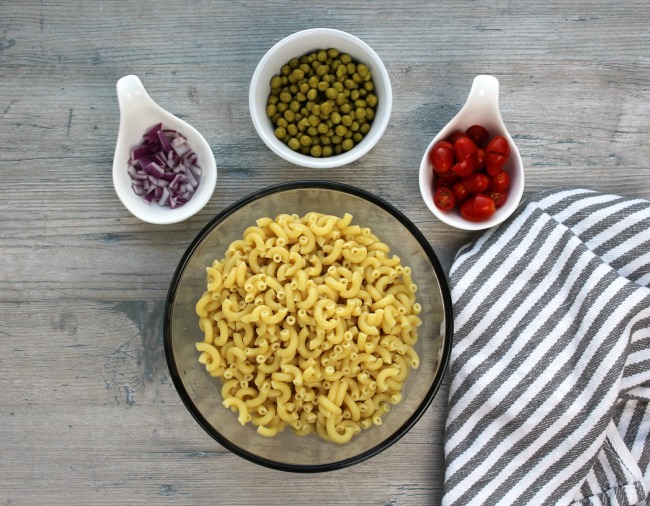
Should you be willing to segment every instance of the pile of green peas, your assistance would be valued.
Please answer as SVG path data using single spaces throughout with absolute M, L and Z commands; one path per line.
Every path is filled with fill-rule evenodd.
M 282 66 L 279 74 L 273 76 L 270 82 L 271 90 L 267 103 L 267 114 L 275 127 L 275 136 L 295 151 L 315 157 L 328 157 L 350 150 L 363 139 L 370 129 L 378 102 L 371 73 L 365 64 L 353 61 L 350 55 L 332 48 L 318 50 L 294 59 Z

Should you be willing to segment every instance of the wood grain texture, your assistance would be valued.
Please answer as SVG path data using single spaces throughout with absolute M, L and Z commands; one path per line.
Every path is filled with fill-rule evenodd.
M 392 202 L 422 229 L 448 271 L 458 248 L 477 236 L 437 223 L 420 198 L 417 175 L 420 159 L 431 138 L 463 105 L 475 74 L 488 73 L 500 78 L 502 114 L 519 147 L 526 167 L 526 195 L 557 186 L 578 186 L 650 199 L 650 11 L 645 0 L 616 3 L 594 1 L 502 2 L 363 2 L 197 1 L 83 2 L 28 0 L 0 3 L 0 456 L 0 504 L 291 504 L 420 505 L 441 503 L 443 476 L 443 440 L 448 382 L 420 422 L 398 443 L 365 463 L 327 475 L 289 475 L 256 466 L 227 452 L 202 431 L 183 406 L 171 382 L 162 350 L 162 310 L 171 276 L 187 245 L 211 217 L 239 198 L 268 185 L 301 179 L 324 179 L 357 185 Z M 355 164 L 327 171 L 306 170 L 284 162 L 268 150 L 256 134 L 248 113 L 248 84 L 257 63 L 269 47 L 289 33 L 316 26 L 330 26 L 354 33 L 372 46 L 384 60 L 393 83 L 394 107 L 389 127 L 377 147 Z M 198 128 L 210 142 L 218 164 L 217 190 L 206 208 L 184 223 L 161 227 L 141 223 L 122 207 L 112 188 L 111 166 L 119 119 L 114 83 L 131 72 L 139 75 L 153 100 Z

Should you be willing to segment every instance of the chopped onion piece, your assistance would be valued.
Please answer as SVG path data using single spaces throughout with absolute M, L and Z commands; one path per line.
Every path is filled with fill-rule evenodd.
M 173 209 L 181 206 L 191 199 L 200 184 L 202 170 L 198 163 L 198 159 L 196 154 L 188 143 L 186 137 L 179 132 L 171 129 L 165 128 L 162 123 L 158 123 L 149 129 L 143 136 L 139 144 L 132 149 L 130 158 L 127 163 L 127 172 L 132 182 L 132 189 L 136 195 L 140 195 L 147 204 L 155 201 L 159 206 L 167 206 Z

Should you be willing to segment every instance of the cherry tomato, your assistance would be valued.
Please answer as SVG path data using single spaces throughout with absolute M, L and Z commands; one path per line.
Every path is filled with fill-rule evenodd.
M 460 209 L 461 216 L 465 219 L 469 221 L 480 221 L 476 217 L 474 210 L 475 197 L 473 196 L 463 202 Z
M 488 175 L 493 176 L 502 171 L 504 167 L 508 160 L 508 157 L 488 152 L 486 156 L 486 171 Z
M 469 158 L 474 158 L 477 152 L 477 148 L 473 141 L 467 137 L 464 137 L 457 140 L 454 144 L 454 152 L 458 163 L 465 160 Z
M 500 208 L 506 201 L 508 196 L 507 192 L 496 192 L 492 191 L 489 193 L 489 197 L 494 201 L 495 205 L 496 208 Z
M 468 157 L 462 161 L 453 165 L 451 170 L 456 174 L 461 177 L 466 177 L 470 175 L 474 170 L 474 161 L 473 157 Z
M 483 148 L 487 145 L 489 138 L 489 134 L 486 128 L 480 125 L 471 125 L 465 132 L 468 137 L 475 143 L 477 147 Z
M 460 138 L 467 137 L 467 136 L 464 132 L 459 130 L 454 132 L 449 136 L 448 140 L 451 144 L 455 144 L 455 141 L 459 139 Z
M 475 196 L 474 203 L 474 214 L 479 221 L 485 220 L 494 214 L 496 207 L 495 202 L 488 196 L 482 193 L 480 193 Z
M 491 192 L 504 192 L 508 190 L 510 185 L 510 178 L 508 173 L 502 170 L 495 175 L 490 178 L 489 188 Z
M 449 143 L 445 141 L 441 141 L 434 146 L 429 153 L 429 159 L 435 171 L 440 173 L 448 171 L 452 166 L 454 162 L 454 153 L 453 146 Z
M 491 139 L 486 148 L 486 161 L 487 173 L 491 176 L 496 175 L 505 166 L 510 154 L 510 148 L 507 140 L 502 136 L 498 135 Z
M 452 171 L 448 171 L 443 173 L 435 173 L 435 184 L 437 184 L 436 188 L 440 186 L 446 186 L 450 187 L 452 183 L 460 179 L 456 173 Z
M 503 136 L 497 135 L 491 139 L 487 146 L 486 151 L 498 154 L 506 157 L 510 155 L 510 148 L 507 140 Z
M 465 185 L 460 180 L 452 184 L 451 188 L 454 193 L 457 202 L 463 202 L 468 196 L 469 198 L 469 193 Z
M 482 173 L 476 172 L 462 179 L 462 183 L 463 183 L 466 189 L 470 194 L 474 194 L 483 193 L 487 190 L 490 183 L 490 178 L 486 175 Z
M 444 211 L 449 211 L 455 207 L 456 200 L 455 199 L 454 192 L 449 188 L 445 187 L 441 187 L 436 190 L 434 197 L 435 206 Z
M 476 170 L 485 170 L 486 164 L 486 154 L 484 149 L 477 149 L 476 158 Z

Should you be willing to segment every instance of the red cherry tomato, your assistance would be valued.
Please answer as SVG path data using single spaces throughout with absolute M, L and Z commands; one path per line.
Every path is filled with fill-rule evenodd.
M 455 141 L 459 139 L 460 138 L 467 137 L 467 136 L 464 132 L 459 130 L 454 132 L 449 136 L 448 140 L 451 144 L 455 144 Z
M 460 179 L 458 175 L 451 170 L 443 173 L 435 173 L 435 180 L 436 188 L 440 186 L 446 186 L 450 187 L 452 183 Z
M 454 193 L 457 202 L 463 202 L 468 196 L 469 198 L 469 193 L 466 187 L 463 182 L 457 181 L 450 187 Z
M 509 189 L 510 183 L 510 178 L 508 173 L 502 170 L 495 175 L 490 178 L 489 188 L 491 192 L 505 192 Z
M 475 197 L 472 196 L 463 202 L 460 209 L 461 216 L 465 219 L 469 221 L 480 221 L 476 217 L 474 210 Z
M 455 199 L 454 193 L 450 188 L 446 187 L 441 187 L 436 190 L 434 197 L 434 204 L 440 209 L 444 211 L 449 211 L 455 207 L 456 200 Z
M 489 193 L 489 197 L 494 201 L 495 205 L 496 208 L 500 208 L 506 201 L 508 196 L 507 192 L 496 192 L 492 191 Z
M 468 137 L 475 143 L 477 147 L 483 148 L 487 145 L 489 138 L 489 134 L 486 128 L 480 125 L 471 125 L 465 132 Z
M 482 193 L 480 193 L 475 196 L 474 203 L 474 214 L 479 221 L 482 221 L 487 219 L 494 214 L 496 207 L 495 202 L 488 196 Z
M 508 141 L 502 135 L 497 135 L 491 139 L 487 146 L 486 151 L 502 155 L 503 156 L 510 156 L 510 149 Z
M 490 183 L 490 178 L 486 175 L 482 173 L 476 172 L 462 179 L 462 183 L 463 183 L 466 189 L 470 194 L 474 194 L 483 193 L 487 190 Z
M 461 177 L 466 177 L 470 175 L 474 170 L 474 165 L 475 165 L 473 157 L 468 157 L 462 161 L 453 165 L 451 170 L 456 174 Z
M 477 148 L 473 141 L 467 137 L 462 137 L 454 142 L 454 152 L 456 157 L 457 163 L 465 160 L 468 158 L 472 158 L 476 156 Z
M 476 170 L 485 170 L 486 164 L 486 154 L 484 149 L 477 149 L 476 158 Z
M 453 146 L 449 143 L 445 141 L 441 141 L 434 146 L 429 153 L 429 159 L 435 171 L 440 173 L 448 171 L 452 166 L 454 162 L 454 153 Z
M 487 173 L 491 176 L 496 175 L 505 166 L 510 154 L 510 147 L 507 140 L 502 136 L 498 135 L 491 139 L 486 148 L 486 159 Z

